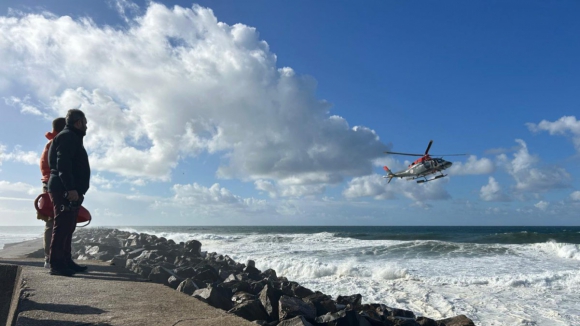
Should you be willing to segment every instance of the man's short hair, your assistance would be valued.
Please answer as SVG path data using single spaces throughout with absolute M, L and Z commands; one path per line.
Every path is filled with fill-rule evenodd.
M 66 119 L 62 117 L 61 117 L 54 119 L 52 123 L 52 128 L 53 132 L 59 133 L 65 128 L 66 124 Z
M 77 109 L 71 109 L 67 112 L 66 119 L 66 125 L 71 126 L 75 124 L 76 122 L 85 118 L 85 115 L 81 110 Z

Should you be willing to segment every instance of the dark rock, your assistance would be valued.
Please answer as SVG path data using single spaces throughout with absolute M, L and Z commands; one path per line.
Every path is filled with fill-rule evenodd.
M 283 295 L 279 300 L 279 320 L 291 319 L 291 318 L 302 315 L 307 319 L 312 320 L 316 319 L 316 311 L 315 307 L 311 304 L 305 302 L 298 298 Z
M 236 305 L 230 310 L 228 312 L 236 315 L 250 321 L 257 320 L 267 320 L 268 316 L 266 312 L 262 306 L 259 300 L 251 300 Z
M 262 305 L 269 316 L 274 320 L 279 320 L 279 301 L 283 294 L 282 291 L 272 287 L 271 285 L 266 285 L 259 294 L 259 299 Z
M 259 294 L 263 289 L 267 283 L 267 281 L 263 280 L 259 281 L 250 283 L 250 290 L 249 292 L 253 294 L 259 295 Z
M 144 249 L 146 248 L 140 248 L 129 252 L 127 255 L 127 258 L 132 259 L 140 256 Z
M 304 298 L 303 297 L 303 301 L 313 304 L 316 309 L 316 315 L 319 316 L 326 314 L 330 312 L 332 313 L 337 311 L 334 301 L 332 301 L 331 297 L 320 292 L 316 292 Z
M 160 283 L 165 285 L 169 285 L 168 280 L 170 276 L 172 276 L 166 269 L 160 266 L 155 266 L 151 271 L 149 275 L 148 274 L 148 279 L 156 283 Z
M 359 294 L 353 294 L 355 295 L 345 296 L 338 296 L 336 300 L 337 303 L 346 305 L 351 309 L 355 310 L 359 310 L 361 307 L 362 296 Z
M 286 320 L 284 320 L 277 325 L 279 326 L 313 326 L 313 324 L 312 324 L 306 320 L 303 316 L 299 316 Z
M 304 298 L 313 294 L 315 293 L 309 289 L 304 287 L 300 285 L 296 285 L 292 287 L 292 289 L 295 297 Z
M 372 304 L 368 306 L 376 307 L 375 308 L 377 313 L 382 316 L 385 317 L 391 316 L 395 317 L 399 317 L 410 318 L 415 319 L 416 318 L 415 314 L 411 311 L 402 309 L 394 308 L 389 307 L 383 304 Z
M 192 267 L 185 267 L 183 268 L 178 268 L 174 270 L 175 274 L 180 277 L 184 279 L 189 278 L 191 278 L 198 274 L 198 272 Z
M 245 280 L 244 275 L 240 274 L 232 274 L 234 273 L 230 274 L 229 275 L 228 277 L 224 279 L 224 282 L 237 281 L 241 281 Z
M 345 310 L 341 310 L 334 313 L 328 313 L 324 315 L 319 316 L 315 318 L 315 322 L 320 324 L 329 325 L 331 325 L 329 323 L 335 322 L 340 319 L 345 317 L 346 316 L 346 312 Z
M 387 322 L 394 326 L 419 326 L 419 325 L 415 319 L 411 318 L 403 317 L 398 317 L 390 316 L 386 318 Z
M 273 282 L 278 280 L 277 275 L 275 270 L 271 269 L 268 269 L 266 270 L 259 275 L 262 277 L 262 278 Z
M 209 265 L 204 265 L 196 269 L 197 274 L 191 278 L 197 284 L 212 284 L 217 281 L 221 281 L 221 278 L 220 278 L 218 273 L 214 268 Z
M 453 317 L 444 319 L 437 322 L 442 323 L 446 326 L 475 326 L 475 325 L 471 319 L 464 315 L 460 315 Z
M 231 299 L 234 304 L 239 304 L 248 301 L 256 300 L 258 299 L 257 296 L 246 292 L 241 291 L 234 293 L 234 294 Z
M 188 252 L 192 253 L 197 256 L 201 256 L 201 248 L 202 244 L 199 241 L 195 240 L 191 240 L 184 243 L 184 249 Z
M 172 276 L 169 277 L 168 282 L 168 286 L 172 288 L 173 289 L 177 289 L 177 288 L 182 281 L 182 279 L 180 279 L 172 275 Z
M 196 290 L 191 296 L 198 298 L 214 307 L 219 308 L 225 310 L 230 310 L 233 305 L 231 300 L 232 294 L 228 289 L 217 287 L 210 287 L 202 289 Z
M 255 295 L 255 294 L 251 289 L 250 284 L 244 281 L 233 281 L 229 282 L 224 282 L 217 285 L 219 287 L 227 288 L 231 290 L 232 294 L 240 291 L 247 292 L 251 293 Z
M 192 295 L 195 291 L 199 289 L 199 288 L 191 279 L 187 278 L 185 280 L 180 283 L 176 290 L 180 292 L 184 293 L 188 295 Z
M 137 274 L 145 278 L 148 278 L 153 268 L 153 267 L 144 263 L 133 263 L 131 270 L 132 271 Z
M 442 326 L 438 322 L 432 319 L 425 317 L 417 317 L 416 320 L 419 325 L 424 326 Z

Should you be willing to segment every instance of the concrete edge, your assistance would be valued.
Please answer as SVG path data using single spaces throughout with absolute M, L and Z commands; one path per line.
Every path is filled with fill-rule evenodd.
M 0 286 L 2 290 L 2 296 L 0 300 L 2 303 L 2 309 L 0 321 L 1 322 L 5 321 L 6 326 L 14 326 L 17 318 L 18 308 L 20 300 L 20 295 L 22 287 L 22 267 L 17 265 L 0 264 L 0 273 L 6 281 Z

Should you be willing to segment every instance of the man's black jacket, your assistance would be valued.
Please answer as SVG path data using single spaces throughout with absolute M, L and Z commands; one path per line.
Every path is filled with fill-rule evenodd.
M 48 184 L 48 188 L 49 192 L 60 192 L 76 190 L 79 195 L 84 195 L 89 188 L 90 174 L 90 167 L 87 153 L 83 145 L 84 132 L 71 126 L 67 126 L 55 137 L 49 150 L 49 165 L 51 172 Z

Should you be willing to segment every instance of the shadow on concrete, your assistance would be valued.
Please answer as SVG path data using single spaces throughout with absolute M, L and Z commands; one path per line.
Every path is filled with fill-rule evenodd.
M 150 282 L 150 281 L 122 267 L 114 265 L 96 265 L 88 264 L 88 272 L 78 273 L 72 276 L 76 278 L 94 279 L 114 281 L 143 282 Z M 43 268 L 44 262 L 36 260 L 0 260 L 0 263 Z M 51 277 L 64 277 L 62 276 L 55 276 L 49 275 L 49 270 L 45 269 L 47 275 Z M 77 261 L 81 265 L 84 261 Z
M 20 305 L 19 313 L 26 311 L 39 310 L 59 313 L 77 315 L 96 315 L 101 314 L 106 312 L 105 310 L 84 305 L 59 304 L 53 303 L 39 303 L 29 299 L 27 300 L 23 300 Z
M 97 322 L 99 323 L 85 323 L 74 321 L 49 320 L 38 320 L 30 318 L 24 317 L 18 317 L 18 325 L 21 326 L 112 326 L 108 323 Z

